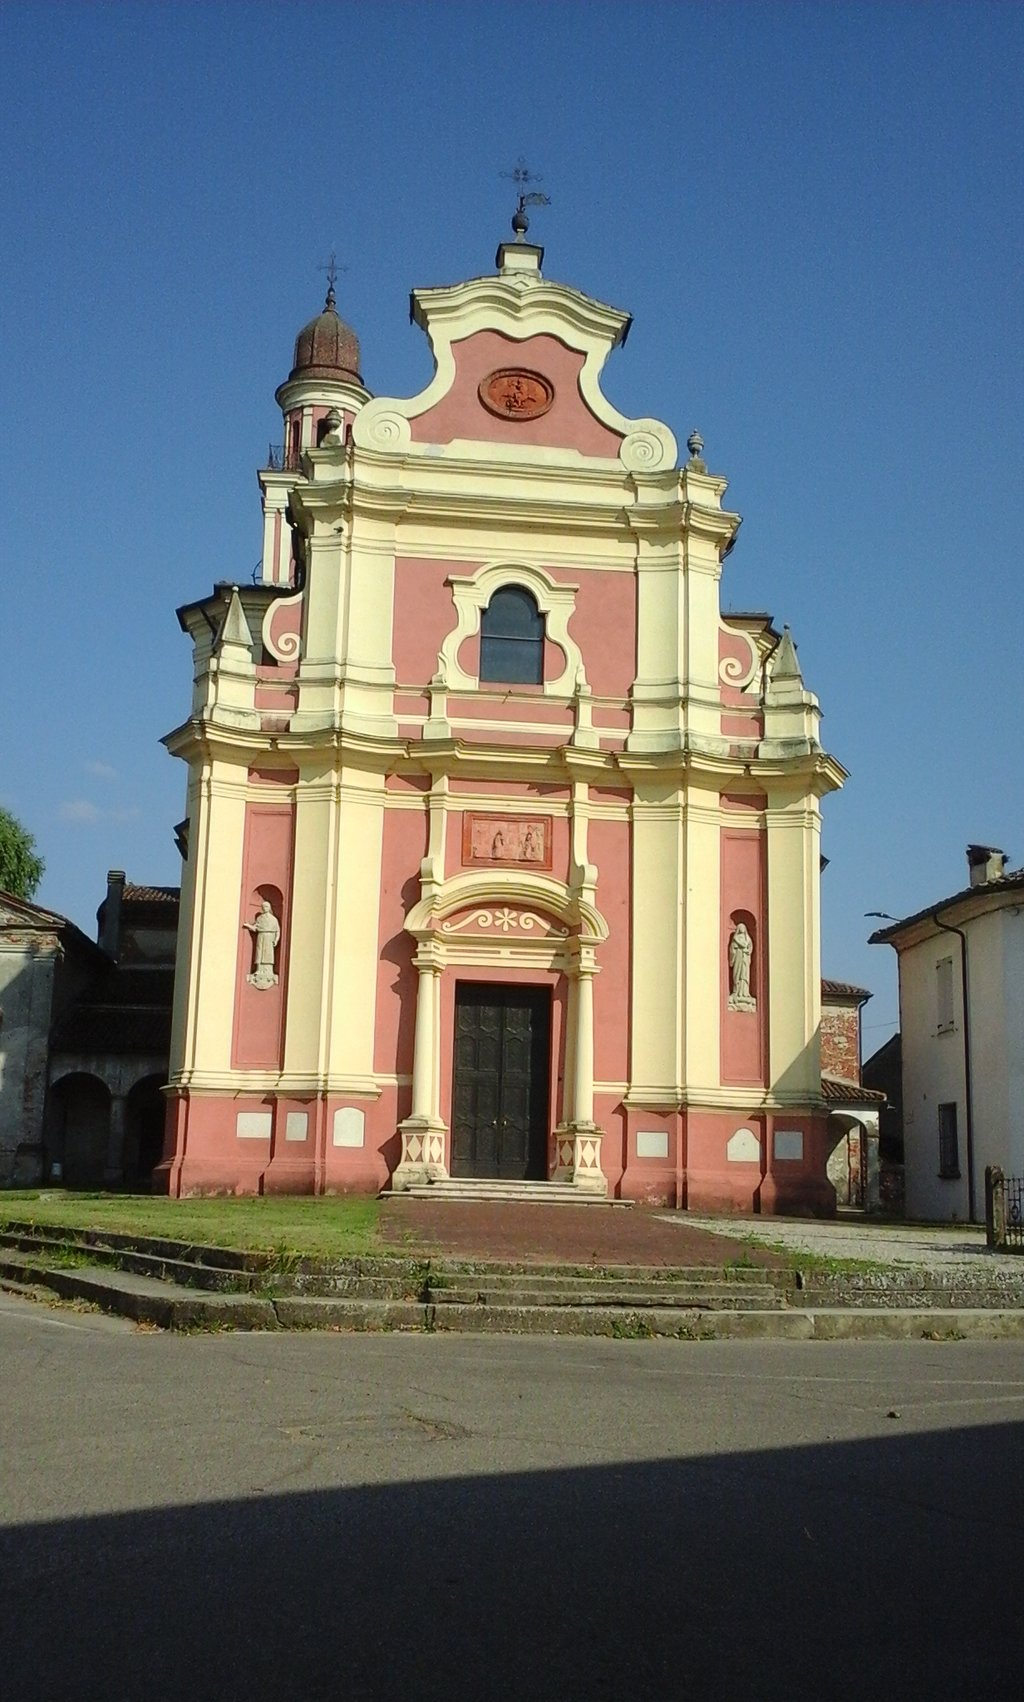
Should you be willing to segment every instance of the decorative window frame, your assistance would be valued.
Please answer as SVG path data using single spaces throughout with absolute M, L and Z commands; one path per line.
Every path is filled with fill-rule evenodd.
M 439 655 L 439 676 L 448 690 L 473 692 L 492 686 L 487 681 L 482 688 L 478 676 L 467 674 L 458 663 L 458 654 L 464 642 L 480 633 L 482 614 L 497 590 L 516 585 L 531 592 L 545 621 L 545 638 L 560 648 L 565 658 L 565 667 L 555 679 L 544 679 L 539 689 L 544 696 L 569 698 L 587 681 L 581 650 L 567 630 L 574 611 L 578 584 L 557 581 L 543 569 L 517 561 L 500 561 L 487 564 L 471 575 L 449 575 L 445 583 L 451 588 L 456 614 L 456 624 L 444 638 Z

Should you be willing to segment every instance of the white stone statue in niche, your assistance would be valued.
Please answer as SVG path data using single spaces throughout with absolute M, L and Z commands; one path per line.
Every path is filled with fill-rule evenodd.
M 753 940 L 745 924 L 740 920 L 734 928 L 729 941 L 728 953 L 731 984 L 728 1006 L 730 1010 L 749 1012 L 756 1011 L 756 1000 L 751 991 L 751 972 L 753 952 Z
M 280 940 L 280 926 L 268 900 L 263 900 L 255 922 L 243 922 L 242 926 L 252 934 L 254 939 L 254 964 L 252 972 L 247 975 L 247 982 L 257 988 L 265 990 L 277 984 L 278 978 L 274 968 L 275 953 Z

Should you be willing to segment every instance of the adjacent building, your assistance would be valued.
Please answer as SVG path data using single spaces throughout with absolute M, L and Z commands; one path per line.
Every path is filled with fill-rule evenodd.
M 130 884 L 122 871 L 111 871 L 97 918 L 97 941 L 90 940 L 68 918 L 0 891 L 0 1187 L 30 1187 L 42 1181 L 93 1188 L 147 1185 L 162 1151 L 174 959 L 178 914 L 178 889 Z
M 520 219 L 492 274 L 412 293 L 412 317 L 430 342 L 436 370 L 415 397 L 372 396 L 363 381 L 359 343 L 329 291 L 323 311 L 298 334 L 291 371 L 277 392 L 285 439 L 261 473 L 265 545 L 257 584 L 222 584 L 178 612 L 194 651 L 192 708 L 165 744 L 188 768 L 188 813 L 171 1055 L 168 1136 L 158 1180 L 170 1193 L 373 1190 L 501 1178 L 690 1207 L 831 1213 L 836 1203 L 826 1164 L 838 1133 L 820 1069 L 819 801 L 845 778 L 819 741 L 819 703 L 805 686 L 792 637 L 761 613 L 722 615 L 719 583 L 740 523 L 693 433 L 684 460 L 666 423 L 624 417 L 602 393 L 604 363 L 627 342 L 630 315 L 547 278 Z
M 1024 869 L 1007 873 L 1005 854 L 995 847 L 972 845 L 967 848 L 969 885 L 957 893 L 875 933 L 871 942 L 891 944 L 898 954 L 902 1069 L 901 1096 L 907 1216 L 924 1220 L 985 1221 L 985 1166 L 996 1165 L 1012 1176 L 1024 1176 Z
M 840 1206 L 875 1212 L 880 1206 L 879 1122 L 886 1095 L 865 1085 L 862 1076 L 861 1009 L 873 995 L 865 988 L 825 978 L 822 983 L 821 1052 L 822 1088 L 830 1109 L 831 1150 L 827 1170 Z

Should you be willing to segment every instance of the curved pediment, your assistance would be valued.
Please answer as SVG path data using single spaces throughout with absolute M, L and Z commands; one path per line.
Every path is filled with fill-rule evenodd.
M 658 420 L 626 418 L 604 396 L 599 379 L 608 354 L 625 339 L 631 317 L 568 286 L 543 280 L 538 270 L 518 264 L 533 251 L 512 246 L 514 265 L 506 258 L 499 275 L 413 292 L 413 319 L 427 335 L 437 365 L 431 383 L 416 397 L 405 399 L 379 397 L 367 403 L 355 419 L 352 436 L 359 447 L 414 453 L 418 446 L 458 445 L 459 454 L 515 459 L 528 450 L 562 451 L 573 456 L 617 461 L 630 471 L 654 471 L 674 467 L 678 450 L 672 431 Z

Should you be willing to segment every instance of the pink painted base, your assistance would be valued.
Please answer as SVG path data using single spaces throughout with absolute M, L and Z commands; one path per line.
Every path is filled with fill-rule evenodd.
M 398 1160 L 400 1143 L 396 1128 L 400 1107 L 399 1094 L 394 1089 L 373 1103 L 332 1098 L 303 1101 L 268 1098 L 263 1099 L 182 1093 L 168 1101 L 164 1157 L 154 1173 L 153 1190 L 176 1197 L 199 1195 L 313 1195 L 355 1193 L 375 1195 L 385 1187 Z M 336 1111 L 350 1106 L 364 1112 L 364 1145 L 339 1147 L 332 1142 Z M 239 1113 L 271 1114 L 270 1134 L 265 1137 L 238 1136 Z M 306 1116 L 305 1139 L 287 1140 L 288 1113 L 300 1113 Z
M 154 1190 L 176 1197 L 195 1195 L 288 1195 L 377 1194 L 388 1185 L 401 1156 L 398 1122 L 409 1113 L 409 1090 L 389 1088 L 378 1101 L 241 1099 L 223 1095 L 181 1094 L 169 1101 L 164 1159 L 154 1175 Z M 610 1102 L 601 1105 L 602 1162 L 610 1197 L 710 1214 L 832 1217 L 836 1208 L 835 1192 L 826 1175 L 828 1145 L 826 1120 L 785 1112 L 784 1128 L 804 1133 L 803 1160 L 777 1160 L 772 1153 L 772 1118 L 737 1112 L 626 1109 Z M 365 1140 L 360 1148 L 333 1145 L 334 1113 L 347 1105 L 363 1111 Z M 728 1141 L 739 1126 L 751 1130 L 761 1143 L 761 1161 L 732 1162 L 727 1157 Z M 238 1137 L 238 1113 L 270 1111 L 271 1133 L 265 1138 Z M 664 1133 L 668 1156 L 640 1154 L 637 1136 Z M 288 1112 L 306 1114 L 306 1140 L 286 1140 Z

